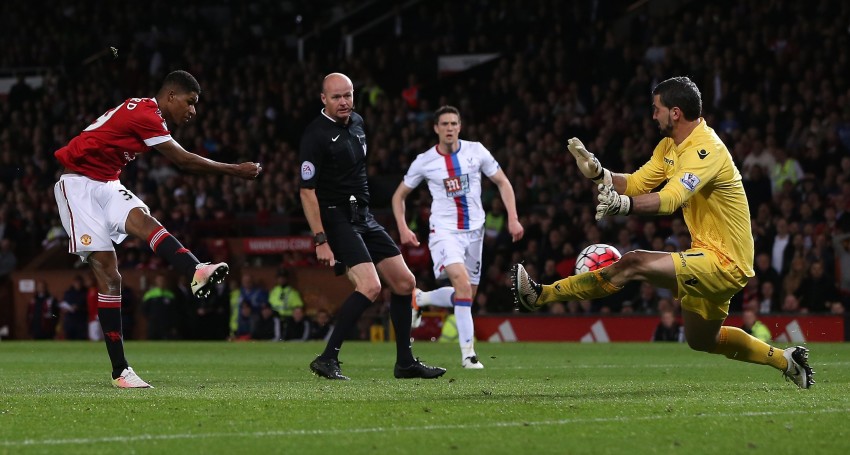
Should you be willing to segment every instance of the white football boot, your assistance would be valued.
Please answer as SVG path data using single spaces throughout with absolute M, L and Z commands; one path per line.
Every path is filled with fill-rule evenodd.
M 815 373 L 810 367 L 808 363 L 808 349 L 801 346 L 786 348 L 783 355 L 788 360 L 788 366 L 786 370 L 783 374 L 787 380 L 793 381 L 798 387 L 808 389 L 815 383 L 813 376 Z
M 118 378 L 112 380 L 113 386 L 119 388 L 153 388 L 153 387 L 140 378 L 131 367 L 126 367 Z
M 225 263 L 212 264 L 207 262 L 198 264 L 191 283 L 191 288 L 192 292 L 195 297 L 204 298 L 209 295 L 214 285 L 221 283 L 229 272 L 229 266 Z

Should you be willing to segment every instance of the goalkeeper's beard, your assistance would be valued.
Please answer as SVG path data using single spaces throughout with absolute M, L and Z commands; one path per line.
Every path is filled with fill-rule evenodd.
M 666 126 L 662 126 L 660 120 L 658 123 L 660 132 L 663 138 L 664 137 L 672 138 L 673 128 L 672 120 L 669 114 L 668 115 L 668 122 Z

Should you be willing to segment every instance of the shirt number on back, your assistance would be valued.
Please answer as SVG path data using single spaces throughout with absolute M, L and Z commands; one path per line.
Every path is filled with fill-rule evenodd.
M 102 115 L 83 131 L 91 131 L 97 129 L 108 121 L 124 104 L 124 102 L 116 107 L 108 111 Z M 133 110 L 142 99 L 140 98 L 132 98 L 130 103 L 127 104 L 127 110 Z

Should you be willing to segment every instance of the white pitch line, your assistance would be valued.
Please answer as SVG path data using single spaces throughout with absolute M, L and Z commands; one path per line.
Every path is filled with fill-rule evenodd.
M 571 424 L 646 421 L 669 419 L 682 419 L 681 415 L 665 414 L 661 415 L 634 417 L 612 417 L 564 419 L 543 421 L 493 422 L 479 424 L 441 425 L 401 427 L 373 427 L 349 429 L 313 429 L 251 432 L 211 433 L 190 433 L 174 434 L 122 436 L 91 438 L 48 439 L 42 440 L 27 439 L 18 441 L 0 441 L 0 447 L 73 445 L 107 443 L 125 443 L 143 441 L 186 440 L 197 439 L 247 437 L 274 437 L 358 434 L 400 432 L 454 430 L 477 430 L 495 428 L 509 428 L 535 426 L 555 426 Z M 831 409 L 786 411 L 754 411 L 739 413 L 700 414 L 684 417 L 705 418 L 756 417 L 807 414 L 850 413 L 850 409 L 829 408 Z

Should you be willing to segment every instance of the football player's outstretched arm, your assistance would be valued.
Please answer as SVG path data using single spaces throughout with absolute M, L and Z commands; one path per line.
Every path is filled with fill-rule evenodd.
M 515 196 L 511 183 L 503 171 L 500 168 L 493 176 L 489 177 L 497 186 L 508 216 L 508 229 L 514 242 L 521 240 L 524 234 L 524 229 L 520 222 L 519 222 Z
M 245 179 L 256 179 L 262 170 L 260 163 L 246 162 L 235 164 L 223 163 L 208 159 L 187 151 L 178 143 L 174 139 L 157 145 L 154 147 L 179 168 L 184 171 L 196 173 L 221 174 L 231 175 Z
M 594 154 L 587 150 L 583 143 L 577 138 L 572 138 L 568 140 L 568 150 L 575 159 L 578 167 L 582 174 L 587 178 L 592 180 L 595 184 L 612 185 L 615 190 L 619 192 L 624 192 L 626 187 L 626 174 L 620 174 L 614 173 L 603 167 L 598 159 Z
M 582 142 L 577 138 L 572 138 L 568 140 L 568 149 L 576 161 L 578 168 L 585 177 L 594 181 L 594 183 L 608 185 L 612 184 L 612 176 L 611 172 L 604 168 L 594 154 L 588 151 Z

